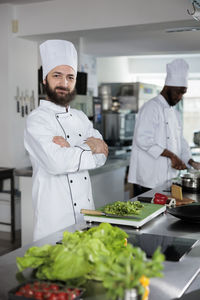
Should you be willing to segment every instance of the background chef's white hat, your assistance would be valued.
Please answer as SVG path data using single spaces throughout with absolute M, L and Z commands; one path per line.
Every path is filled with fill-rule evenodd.
M 189 66 L 184 59 L 176 59 L 171 62 L 172 63 L 167 64 L 166 68 L 167 70 L 167 74 L 165 82 L 165 85 L 170 86 L 183 87 L 187 87 L 188 85 L 188 76 Z
M 40 53 L 42 62 L 43 72 L 43 79 L 45 79 L 46 75 L 54 68 L 60 65 L 67 65 L 73 68 L 76 74 L 77 72 L 77 52 L 74 46 L 71 42 L 64 40 L 48 40 L 46 41 L 40 45 Z

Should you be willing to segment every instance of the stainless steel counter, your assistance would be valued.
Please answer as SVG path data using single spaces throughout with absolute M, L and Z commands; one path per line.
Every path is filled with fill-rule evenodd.
M 95 169 L 89 170 L 90 175 L 94 175 L 99 174 L 120 168 L 129 165 L 129 157 L 125 157 L 121 158 L 116 157 L 114 158 L 108 158 L 104 166 L 100 167 Z M 32 168 L 31 166 L 15 170 L 15 175 L 18 176 L 31 177 L 32 175 Z
M 155 278 L 151 280 L 150 290 L 151 290 L 150 296 L 149 300 L 155 300 L 160 299 L 165 300 L 171 299 L 178 298 L 182 295 L 199 288 L 200 272 L 200 241 L 198 241 L 189 253 L 182 258 L 179 262 L 172 262 L 166 261 L 164 264 L 164 278 Z M 144 226 L 140 231 L 140 233 L 147 233 L 171 236 L 190 238 L 200 240 L 200 224 L 196 223 L 190 223 L 184 222 L 177 218 L 167 213 L 156 218 Z M 160 187 L 150 191 L 143 194 L 143 196 L 152 197 L 157 192 L 169 195 L 170 193 L 171 180 Z M 200 194 L 196 194 L 188 193 L 183 192 L 183 196 L 194 200 L 200 203 Z
M 200 271 L 200 242 L 198 241 L 189 253 L 182 258 L 179 262 L 165 261 L 164 264 L 164 277 L 151 279 L 150 288 L 150 295 L 149 300 L 168 300 L 180 297 L 184 293 L 198 289 L 199 285 L 200 275 L 198 275 Z M 200 239 L 200 228 L 199 224 L 186 223 L 166 213 L 154 219 L 145 225 L 140 229 L 140 233 L 148 233 L 171 236 L 175 236 L 189 238 Z M 53 244 L 62 238 L 62 230 L 37 242 L 30 244 L 8 254 L 0 257 L 0 276 L 1 280 L 0 287 L 0 300 L 7 300 L 7 291 L 18 284 L 16 277 L 17 268 L 16 265 L 16 256 L 23 256 L 27 248 L 34 245 L 39 246 L 46 244 Z M 168 190 L 170 183 L 167 183 L 161 187 L 143 194 L 146 196 L 153 196 L 155 192 L 162 192 Z M 68 231 L 72 232 L 77 229 L 81 229 L 87 225 L 84 222 L 83 224 L 76 225 L 67 228 Z M 123 228 L 128 233 L 139 231 L 130 227 L 124 226 Z M 86 299 L 100 299 L 104 300 L 105 296 L 98 297 L 96 296 Z M 200 199 L 200 195 L 190 194 L 192 198 Z M 24 273 L 27 279 L 30 275 L 30 270 Z M 169 194 L 169 192 L 165 192 L 164 193 Z

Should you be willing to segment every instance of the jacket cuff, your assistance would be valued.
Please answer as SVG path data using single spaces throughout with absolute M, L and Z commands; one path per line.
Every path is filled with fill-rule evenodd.
M 154 158 L 156 159 L 161 155 L 164 150 L 164 148 L 159 145 L 153 145 L 153 146 L 149 148 L 147 152 Z
M 187 168 L 191 168 L 191 165 L 188 163 L 191 158 L 192 160 L 192 156 L 189 155 L 185 156 L 187 155 L 184 156 L 181 158 L 185 164 L 186 164 Z

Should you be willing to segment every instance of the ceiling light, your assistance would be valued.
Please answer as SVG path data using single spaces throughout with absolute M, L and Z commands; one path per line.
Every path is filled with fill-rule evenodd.
M 200 30 L 200 27 L 196 27 L 192 26 L 194 27 L 186 27 L 172 28 L 167 29 L 164 31 L 168 33 L 175 32 L 179 32 L 192 31 L 196 31 Z

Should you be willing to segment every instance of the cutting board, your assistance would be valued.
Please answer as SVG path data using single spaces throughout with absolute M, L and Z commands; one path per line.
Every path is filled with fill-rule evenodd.
M 113 218 L 102 216 L 100 216 L 84 215 L 84 219 L 86 222 L 90 222 L 109 223 L 114 224 L 131 226 L 136 228 L 140 228 L 141 227 L 148 222 L 162 213 L 164 213 L 166 209 L 166 205 L 161 205 L 149 203 L 143 203 L 144 207 L 142 208 L 140 212 L 137 216 L 137 219 L 134 219 L 134 215 L 133 214 L 133 219 Z M 103 208 L 102 208 L 98 210 L 103 210 Z
M 183 199 L 182 200 L 176 199 L 175 198 L 176 202 L 176 206 L 179 206 L 193 203 L 196 201 L 189 198 L 183 197 Z M 167 194 L 168 198 L 173 198 L 172 195 L 168 195 Z
M 169 197 L 174 198 L 176 201 L 176 206 L 179 206 L 189 204 L 195 202 L 194 200 L 187 198 L 182 196 L 182 187 L 178 185 L 174 184 L 172 184 L 171 189 L 171 195 L 167 197 Z
M 176 199 L 176 206 L 179 206 L 189 204 L 195 202 L 194 200 L 187 198 L 182 197 L 184 198 L 181 200 Z

